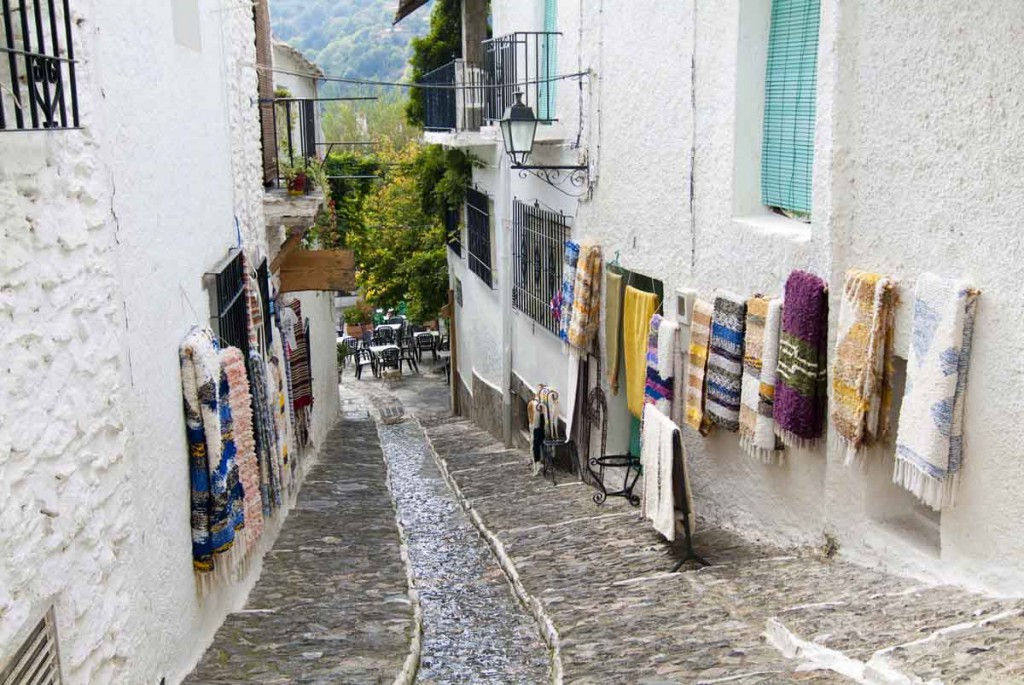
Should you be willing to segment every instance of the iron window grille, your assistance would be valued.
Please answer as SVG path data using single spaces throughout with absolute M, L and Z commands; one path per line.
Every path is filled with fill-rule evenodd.
M 469 264 L 471 271 L 484 281 L 488 287 L 493 287 L 491 260 L 491 236 L 489 206 L 489 200 L 486 194 L 471 188 L 467 188 L 466 195 L 466 218 Z
M 515 199 L 513 205 L 512 239 L 513 267 L 512 302 L 513 306 L 553 333 L 557 333 L 558 325 L 552 313 L 550 304 L 562 281 L 565 244 L 572 234 L 566 218 L 561 212 L 542 210 L 537 202 L 532 206 Z
M 214 271 L 206 274 L 211 298 L 211 327 L 220 340 L 221 346 L 234 346 L 242 351 L 244 358 L 248 358 L 249 348 L 248 321 L 248 304 L 245 291 L 245 277 L 243 255 L 237 248 L 230 251 L 228 255 Z
M 444 218 L 446 238 L 446 242 L 448 246 L 456 255 L 461 257 L 462 253 L 461 228 L 461 214 L 459 208 L 446 208 L 444 214 Z
M 69 0 L 13 0 L 1 0 L 3 32 L 0 47 L 0 131 L 22 131 L 79 128 L 79 118 L 77 88 Z
M 5 661 L 0 657 L 0 682 L 4 685 L 60 685 L 62 682 L 57 630 L 54 610 L 52 605 L 30 631 L 25 639 L 11 657 Z

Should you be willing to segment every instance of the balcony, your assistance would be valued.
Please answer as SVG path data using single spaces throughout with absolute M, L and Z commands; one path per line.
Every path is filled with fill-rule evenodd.
M 424 75 L 419 82 L 427 87 L 423 90 L 424 108 L 424 128 L 428 131 L 479 131 L 484 119 L 484 113 L 487 77 L 480 65 L 460 59 L 457 59 Z
M 523 103 L 533 108 L 538 119 L 542 124 L 554 122 L 556 118 L 555 104 L 557 81 L 549 80 L 558 74 L 557 47 L 558 32 L 517 32 L 484 41 L 484 72 L 489 86 L 486 90 L 484 119 L 487 124 L 494 124 L 501 118 L 506 108 L 514 102 L 516 92 L 523 93 Z
M 482 126 L 495 125 L 513 100 L 516 92 L 522 92 L 524 103 L 532 107 L 541 123 L 555 122 L 556 81 L 548 80 L 557 75 L 557 38 L 560 34 L 552 32 L 518 32 L 504 36 L 483 41 L 483 64 L 457 59 L 424 75 L 419 82 L 424 88 L 424 128 L 429 132 L 478 132 Z

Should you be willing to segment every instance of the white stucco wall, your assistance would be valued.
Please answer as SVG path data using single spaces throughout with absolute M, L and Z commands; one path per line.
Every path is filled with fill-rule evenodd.
M 16 647 L 15 636 L 51 602 L 56 604 L 64 676 L 70 684 L 178 682 L 188 673 L 228 611 L 240 607 L 260 568 L 257 560 L 246 580 L 198 598 L 191 560 L 187 460 L 177 346 L 192 324 L 209 324 L 209 299 L 201 277 L 239 243 L 254 264 L 266 254 L 258 113 L 251 100 L 256 92 L 254 30 L 249 5 L 179 1 L 154 4 L 74 2 L 78 90 L 83 129 L 79 131 L 5 134 L 0 159 L 0 223 L 5 245 L 0 263 L 0 348 L 8 360 L 0 405 L 0 659 Z M 314 327 L 315 435 L 318 445 L 338 408 L 331 294 L 302 295 Z
M 900 278 L 904 303 L 909 302 L 913 281 L 922 270 L 971 278 L 983 289 L 967 401 L 967 452 L 958 505 L 938 515 L 929 513 L 891 482 L 892 450 L 880 450 L 864 470 L 828 463 L 825 449 L 791 450 L 781 468 L 754 463 L 740 452 L 735 435 L 686 436 L 698 510 L 713 522 L 784 543 L 819 545 L 825 533 L 836 535 L 843 554 L 901 571 L 1018 592 L 1024 585 L 1024 544 L 1012 528 L 1024 510 L 1017 493 L 1024 484 L 1010 429 L 1024 410 L 1024 396 L 1007 386 L 1013 351 L 1021 347 L 1020 304 L 1012 289 L 1020 269 L 1014 213 L 1024 159 L 1015 76 L 1023 60 L 1012 39 L 1024 25 L 1024 8 L 994 1 L 968 6 L 945 1 L 925 7 L 822 0 L 812 222 L 808 225 L 767 214 L 758 200 L 760 127 L 769 0 L 731 0 L 720 3 L 657 3 L 643 8 L 624 0 L 559 0 L 559 74 L 593 69 L 584 87 L 583 121 L 577 119 L 579 91 L 567 81 L 558 87 L 558 114 L 565 141 L 535 151 L 534 163 L 572 164 L 579 153 L 569 146 L 579 127 L 596 189 L 575 208 L 574 237 L 599 239 L 609 257 L 619 250 L 622 266 L 665 282 L 665 315 L 674 316 L 676 288 L 694 288 L 707 297 L 717 287 L 744 293 L 780 293 L 789 272 L 800 267 L 827 277 L 831 285 L 831 316 L 834 329 L 843 274 L 850 266 L 881 271 Z M 534 337 L 524 319 L 516 316 L 512 368 L 529 382 L 564 386 L 564 352 Z M 538 3 L 503 1 L 493 3 L 494 35 L 537 29 Z M 557 203 L 542 184 L 512 175 L 511 188 L 492 188 L 493 194 Z M 910 316 L 906 306 L 900 310 L 897 352 L 905 355 Z M 500 323 L 481 316 L 474 337 L 500 337 Z M 609 393 L 613 431 L 625 407 Z M 492 183 L 497 172 L 487 169 L 474 177 Z
M 313 404 L 311 434 L 314 449 L 319 449 L 323 445 L 328 431 L 340 411 L 340 396 L 338 390 L 338 375 L 336 351 L 337 337 L 335 326 L 333 292 L 303 292 L 297 293 L 302 309 L 303 317 L 309 320 L 310 328 L 309 353 L 313 379 L 313 394 L 315 399 Z

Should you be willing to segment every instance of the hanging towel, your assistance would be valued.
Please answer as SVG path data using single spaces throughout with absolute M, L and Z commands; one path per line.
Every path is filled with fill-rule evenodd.
M 657 310 L 657 297 L 655 293 L 648 293 L 627 285 L 625 292 L 623 311 L 623 347 L 628 411 L 637 419 L 642 418 L 646 376 L 646 358 L 650 320 Z
M 674 458 L 673 441 L 678 428 L 671 420 L 652 405 L 646 405 L 644 411 L 641 446 L 640 452 L 644 484 L 642 503 L 642 515 L 653 523 L 655 529 L 671 542 L 675 540 L 675 504 L 673 488 L 673 462 Z
M 665 319 L 661 315 L 653 314 L 651 321 L 648 342 L 647 365 L 644 404 L 653 404 L 664 416 L 669 416 L 673 394 L 672 359 L 674 351 L 678 325 Z
M 828 315 L 827 286 L 818 276 L 802 271 L 793 271 L 787 280 L 785 288 L 775 401 L 776 433 L 787 446 L 810 447 L 822 436 L 826 403 L 826 358 Z
M 220 361 L 228 384 L 230 408 L 233 420 L 233 434 L 237 452 L 238 471 L 243 493 L 243 508 L 245 525 L 243 535 L 247 552 L 252 550 L 262 533 L 264 522 L 261 494 L 259 465 L 256 457 L 251 396 L 246 368 L 241 350 L 235 347 L 228 347 L 220 352 Z
M 590 242 L 584 242 L 580 247 L 580 252 L 573 291 L 573 311 L 568 330 L 568 343 L 586 355 L 591 349 L 600 319 L 601 276 L 603 264 L 601 247 Z
M 580 254 L 580 244 L 570 240 L 565 242 L 565 248 L 563 268 L 563 278 L 560 291 L 559 310 L 559 337 L 564 341 L 568 342 L 568 332 L 570 327 L 574 304 L 574 292 L 577 267 Z
M 774 397 L 782 307 L 780 299 L 755 296 L 747 300 L 747 311 L 740 416 L 740 445 L 749 455 L 765 463 L 774 463 L 780 461 L 782 455 L 774 429 Z
M 264 518 L 268 517 L 274 509 L 281 505 L 280 484 L 273 466 L 277 445 L 276 425 L 270 402 L 270 393 L 267 381 L 267 365 L 255 350 L 250 350 L 248 367 L 252 390 L 253 420 L 257 462 L 260 480 L 260 492 Z
M 705 385 L 705 376 L 709 350 L 713 309 L 711 304 L 704 300 L 697 298 L 694 303 L 691 319 L 688 369 L 687 376 L 685 411 L 687 425 L 705 435 L 709 427 L 707 418 L 704 413 Z
M 191 521 L 194 570 L 202 572 L 221 570 L 220 562 L 215 561 L 215 555 L 224 555 L 234 546 L 235 530 L 243 527 L 242 491 L 236 461 L 236 448 L 232 434 L 232 420 L 226 376 L 222 372 L 218 348 L 212 330 L 196 326 L 185 338 L 179 349 L 187 440 L 189 449 L 191 492 Z
M 835 357 L 831 378 L 830 419 L 837 436 L 833 446 L 847 464 L 852 463 L 864 448 L 888 436 L 892 393 L 892 348 L 896 300 L 893 279 L 877 274 L 851 269 L 846 274 L 840 308 Z
M 926 272 L 918 278 L 915 289 L 914 316 L 910 351 L 908 357 L 907 383 L 899 420 L 894 481 L 913 493 L 924 503 L 936 510 L 954 504 L 963 455 L 963 424 L 964 400 L 971 350 L 978 291 L 965 281 L 942 279 Z
M 621 274 L 605 271 L 605 335 L 606 367 L 608 371 L 608 381 L 613 394 L 617 394 L 619 389 L 619 366 L 622 331 L 623 284 Z
M 707 385 L 706 410 L 711 422 L 726 430 L 738 432 L 741 395 L 746 308 L 746 302 L 741 296 L 718 290 L 715 299 L 707 371 Z

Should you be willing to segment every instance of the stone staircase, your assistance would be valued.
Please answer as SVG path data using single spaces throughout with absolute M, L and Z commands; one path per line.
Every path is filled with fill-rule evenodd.
M 639 510 L 614 497 L 600 507 L 591 500 L 594 490 L 562 473 L 558 485 L 530 474 L 530 456 L 521 451 L 509 450 L 466 420 L 422 422 L 438 462 L 465 509 L 499 557 L 519 597 L 532 609 L 556 655 L 556 678 L 569 683 L 926 683 L 1024 683 L 1024 602 L 993 599 L 952 586 L 930 586 L 839 560 L 829 560 L 805 549 L 781 549 L 714 528 L 699 525 L 694 547 L 713 565 L 669 574 L 677 554 L 639 515 Z

